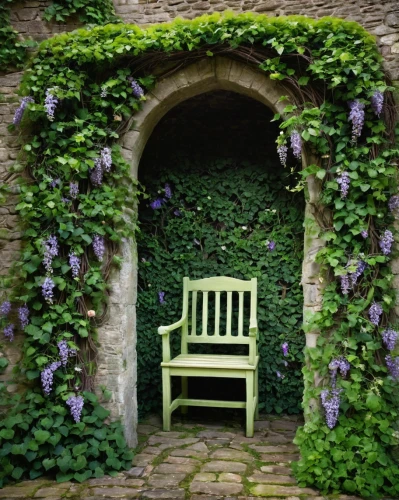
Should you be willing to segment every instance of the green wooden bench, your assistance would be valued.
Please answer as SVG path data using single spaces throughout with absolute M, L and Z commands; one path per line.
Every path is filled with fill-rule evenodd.
M 215 277 L 197 280 L 191 280 L 185 276 L 183 280 L 183 307 L 182 318 L 172 325 L 159 327 L 158 332 L 162 337 L 163 360 L 161 364 L 163 385 L 163 429 L 169 432 L 171 424 L 171 413 L 180 405 L 184 413 L 188 406 L 239 408 L 246 408 L 246 436 L 252 438 L 254 431 L 254 419 L 258 417 L 258 366 L 259 358 L 257 346 L 258 333 L 257 322 L 257 278 L 247 281 L 227 277 Z M 209 377 L 242 378 L 246 380 L 246 402 L 192 399 L 188 398 L 188 377 Z M 248 355 L 194 354 L 189 354 L 187 346 L 192 343 L 248 345 Z M 181 353 L 171 360 L 170 332 L 179 328 L 181 329 Z M 182 392 L 179 397 L 172 401 L 171 392 L 171 376 L 182 376 Z M 249 330 L 244 333 L 244 292 L 250 293 L 250 307 Z M 198 294 L 202 295 L 202 327 L 197 330 L 197 306 Z M 214 305 L 214 316 L 212 328 L 208 319 L 208 309 L 209 298 Z M 238 315 L 233 313 L 233 295 L 238 296 Z M 221 295 L 226 305 L 226 316 L 221 315 Z M 189 314 L 191 308 L 191 319 Z

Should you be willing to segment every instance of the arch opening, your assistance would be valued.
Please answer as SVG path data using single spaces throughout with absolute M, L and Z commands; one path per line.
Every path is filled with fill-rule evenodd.
M 227 90 L 213 90 L 190 98 L 173 107 L 156 125 L 145 147 L 138 172 L 139 181 L 145 185 L 149 196 L 139 207 L 141 235 L 138 239 L 138 303 L 137 324 L 138 414 L 160 409 L 162 387 L 159 366 L 162 354 L 161 340 L 155 333 L 159 325 L 173 323 L 180 317 L 182 277 L 189 275 L 192 279 L 218 275 L 227 275 L 242 279 L 258 276 L 261 366 L 260 371 L 260 389 L 261 411 L 299 413 L 303 387 L 300 373 L 304 338 L 300 331 L 303 301 L 300 285 L 303 250 L 303 222 L 304 202 L 302 193 L 293 194 L 284 188 L 295 182 L 288 169 L 281 168 L 275 142 L 279 133 L 278 122 L 271 122 L 274 114 L 265 104 L 245 95 Z M 190 397 L 235 400 L 246 400 L 243 380 L 194 379 L 189 382 Z M 285 366 L 280 346 L 284 340 L 289 341 L 295 354 L 290 358 L 289 367 Z M 210 345 L 200 347 L 202 353 L 240 353 L 236 348 L 228 349 Z M 191 408 L 191 415 L 205 417 L 210 409 Z M 276 249 L 271 252 L 266 245 L 268 241 L 276 241 Z M 281 384 L 284 376 L 291 377 L 290 388 Z M 177 354 L 179 347 L 179 334 L 172 345 Z M 222 418 L 225 410 L 210 410 Z M 235 417 L 241 418 L 244 413 L 238 410 Z M 171 194 L 165 191 L 165 184 L 171 188 Z M 210 297 L 210 321 L 212 314 L 212 301 Z M 178 393 L 179 380 L 174 384 Z

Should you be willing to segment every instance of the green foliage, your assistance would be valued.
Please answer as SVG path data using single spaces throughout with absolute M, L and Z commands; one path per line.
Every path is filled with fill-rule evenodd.
M 87 24 L 96 24 L 100 25 L 112 22 L 116 22 L 118 19 L 115 14 L 114 4 L 112 0 L 53 0 L 50 6 L 47 7 L 43 14 L 44 19 L 49 20 L 55 19 L 58 22 L 65 22 L 70 16 L 76 16 L 80 22 Z
M 14 406 L 0 422 L 0 487 L 11 478 L 13 480 L 34 479 L 44 474 L 54 474 L 58 482 L 68 481 L 72 479 L 81 482 L 90 478 L 99 478 L 106 474 L 115 475 L 121 470 L 130 467 L 133 454 L 127 447 L 120 423 L 116 422 L 107 425 L 103 424 L 110 412 L 99 404 L 94 394 L 84 393 L 86 402 L 80 423 L 71 423 L 67 408 L 44 397 L 39 393 L 31 391 L 20 401 L 13 401 Z
M 302 355 L 304 339 L 300 332 L 303 298 L 300 286 L 303 237 L 303 198 L 286 191 L 287 173 L 275 171 L 275 164 L 254 165 L 228 160 L 182 160 L 178 154 L 175 161 L 154 166 L 152 172 L 146 168 L 146 176 L 142 180 L 151 199 L 159 198 L 166 182 L 170 184 L 174 196 L 159 209 L 143 208 L 140 218 L 139 253 L 139 279 L 137 340 L 139 410 L 143 412 L 160 408 L 162 387 L 159 367 L 162 352 L 160 336 L 156 334 L 157 326 L 173 323 L 181 314 L 182 277 L 188 276 L 192 279 L 221 275 L 225 275 L 243 279 L 258 278 L 258 311 L 260 362 L 259 376 L 260 394 L 260 408 L 268 412 L 272 411 L 294 413 L 299 411 L 303 388 L 301 375 Z M 289 357 L 283 358 L 280 346 L 286 340 L 290 345 Z M 158 291 L 165 291 L 165 305 L 159 304 Z M 268 252 L 267 243 L 272 240 L 276 242 L 276 250 Z M 178 349 L 180 336 L 176 334 L 172 339 Z M 276 371 L 280 371 L 284 378 L 278 378 Z M 284 366 L 283 359 L 288 361 L 288 367 Z
M 10 24 L 10 14 L 8 5 L 13 1 L 11 0 L 3 0 L 0 4 L 0 71 L 6 71 L 12 68 L 20 68 L 24 65 L 27 56 L 26 51 L 26 47 L 34 45 L 28 41 L 23 42 L 18 40 L 18 33 L 14 30 Z
M 395 441 L 398 402 L 397 387 L 387 373 L 384 359 L 388 351 L 382 346 L 380 331 L 390 325 L 390 310 L 394 304 L 388 256 L 381 254 L 379 236 L 394 223 L 386 202 L 396 190 L 396 159 L 399 153 L 394 143 L 394 106 L 374 39 L 355 23 L 328 18 L 315 21 L 304 17 L 270 18 L 248 14 L 216 14 L 188 21 L 177 20 L 172 23 L 141 29 L 135 26 L 108 25 L 61 35 L 44 42 L 25 74 L 22 91 L 36 100 L 28 106 L 27 114 L 33 126 L 24 148 L 31 178 L 25 185 L 18 210 L 26 226 L 26 247 L 16 269 L 24 280 L 14 299 L 27 302 L 33 314 L 27 333 L 22 371 L 35 385 L 44 364 L 57 358 L 56 342 L 63 338 L 79 349 L 79 360 L 87 380 L 95 371 L 90 353 L 95 337 L 95 325 L 82 312 L 105 303 L 110 259 L 100 266 L 93 257 L 90 245 L 94 232 L 105 236 L 111 258 L 121 238 L 133 234 L 134 226 L 122 223 L 123 206 L 134 207 L 135 194 L 129 185 L 128 168 L 116 145 L 112 146 L 113 167 L 100 188 L 93 186 L 88 178 L 101 147 L 113 144 L 128 125 L 132 114 L 142 104 L 133 97 L 128 77 L 135 76 L 145 88 L 151 85 L 150 68 L 175 54 L 168 71 L 196 57 L 211 57 L 226 50 L 239 58 L 253 45 L 252 57 L 271 79 L 283 80 L 293 97 L 286 110 L 279 144 L 285 143 L 294 129 L 302 135 L 307 153 L 326 158 L 323 165 L 318 161 L 303 170 L 303 180 L 314 174 L 323 185 L 322 201 L 328 209 L 324 214 L 314 211 L 319 223 L 327 246 L 317 254 L 323 272 L 318 278 L 326 282 L 321 311 L 306 319 L 305 331 L 321 332 L 318 348 L 308 349 L 308 363 L 303 370 L 306 386 L 304 398 L 305 409 L 319 400 L 322 387 L 312 387 L 315 371 L 329 384 L 328 364 L 337 356 L 345 356 L 352 366 L 347 379 L 338 378 L 338 387 L 343 389 L 339 421 L 333 431 L 327 428 L 319 411 L 315 410 L 297 436 L 302 457 L 297 466 L 297 476 L 301 484 L 312 484 L 323 491 L 341 491 L 368 496 L 399 496 L 399 469 L 391 454 Z M 51 234 L 57 235 L 61 244 L 60 255 L 54 260 L 55 304 L 46 304 L 40 293 L 44 277 L 42 241 Z M 56 377 L 59 392 L 49 397 L 60 407 L 69 390 L 81 382 L 71 364 Z M 357 141 L 352 140 L 352 127 L 348 120 L 348 102 L 355 99 L 365 105 L 365 128 Z M 352 268 L 360 258 L 369 264 L 350 294 L 341 294 L 338 277 Z M 77 280 L 72 277 L 66 257 L 72 248 L 84 261 L 84 270 Z M 59 98 L 54 121 L 47 120 L 43 105 L 48 87 Z M 384 111 L 379 118 L 371 112 L 370 99 L 376 89 L 384 93 Z M 368 310 L 373 299 L 383 306 L 384 314 L 378 328 L 369 321 Z M 351 181 L 348 197 L 341 198 L 337 176 L 347 170 Z M 64 202 L 70 180 L 78 181 L 81 195 L 69 205 Z M 11 447 L 3 446 L 0 452 L 4 458 L 12 455 Z M 53 189 L 49 187 L 51 178 L 61 180 Z M 367 228 L 370 236 L 364 240 L 359 233 Z

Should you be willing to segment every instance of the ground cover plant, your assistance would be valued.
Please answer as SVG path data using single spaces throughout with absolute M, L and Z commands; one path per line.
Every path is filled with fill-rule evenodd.
M 64 421 L 70 435 L 81 409 L 85 418 L 95 418 L 89 395 L 95 371 L 95 332 L 106 308 L 107 279 L 111 262 L 118 263 L 118 241 L 134 234 L 134 219 L 123 220 L 124 207 L 134 206 L 136 193 L 130 188 L 129 169 L 116 143 L 130 124 L 131 115 L 144 104 L 145 94 L 154 81 L 150 76 L 155 66 L 167 62 L 168 73 L 203 57 L 225 54 L 261 68 L 270 78 L 280 82 L 291 95 L 282 120 L 278 149 L 283 164 L 288 153 L 299 158 L 304 148 L 319 158 L 301 172 L 304 182 L 308 176 L 316 176 L 323 184 L 322 204 L 329 209 L 319 213 L 320 232 L 327 245 L 317 256 L 324 269 L 320 278 L 325 284 L 322 310 L 307 320 L 307 330 L 320 332 L 317 348 L 307 349 L 305 409 L 311 401 L 315 410 L 296 436 L 302 456 L 295 469 L 300 484 L 314 485 L 323 491 L 358 493 L 365 496 L 399 494 L 399 468 L 391 453 L 397 441 L 398 384 L 397 329 L 390 314 L 395 301 L 389 264 L 393 250 L 393 224 L 399 205 L 396 193 L 397 159 L 394 130 L 395 116 L 391 92 L 374 39 L 355 23 L 326 18 L 317 21 L 299 17 L 268 18 L 264 16 L 227 14 L 210 16 L 140 29 L 130 25 L 109 25 L 57 36 L 43 43 L 25 75 L 21 91 L 24 97 L 13 124 L 21 130 L 27 169 L 21 187 L 22 197 L 17 209 L 25 226 L 25 248 L 13 274 L 23 279 L 1 306 L 5 341 L 11 341 L 16 328 L 10 320 L 8 298 L 19 311 L 20 325 L 26 336 L 21 372 L 32 385 L 19 408 L 21 447 L 14 448 L 12 434 L 4 425 L 0 432 L 0 459 L 3 481 L 42 474 L 55 453 L 70 453 L 64 434 L 49 448 L 50 438 L 36 437 L 37 450 L 28 450 L 35 427 L 29 426 L 29 406 L 35 402 L 35 419 L 50 406 L 67 411 Z M 99 462 L 103 471 L 125 466 L 124 448 L 115 450 L 105 444 L 107 460 Z M 85 459 L 74 465 L 74 472 L 96 472 L 97 464 L 89 465 L 88 450 L 72 452 Z M 314 371 L 324 378 L 324 387 L 312 386 Z M 58 458 L 49 471 L 64 472 Z M 113 429 L 101 427 L 108 437 L 110 442 Z

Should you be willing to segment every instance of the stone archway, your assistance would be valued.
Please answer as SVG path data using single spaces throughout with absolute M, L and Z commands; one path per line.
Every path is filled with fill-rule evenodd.
M 120 141 L 124 157 L 131 165 L 132 177 L 137 178 L 138 166 L 147 141 L 159 120 L 176 105 L 196 95 L 215 90 L 227 90 L 248 96 L 262 103 L 276 113 L 281 113 L 286 105 L 279 100 L 288 92 L 260 71 L 244 63 L 223 57 L 203 59 L 159 81 L 154 89 L 149 93 L 141 111 L 134 115 L 131 128 Z M 100 344 L 96 387 L 105 386 L 113 392 L 113 398 L 108 404 L 113 418 L 121 418 L 124 424 L 126 440 L 130 446 L 136 446 L 137 405 L 136 384 L 137 380 L 136 341 L 137 256 L 135 241 L 125 241 L 122 246 L 123 263 L 120 269 L 114 271 L 110 281 L 109 316 L 107 322 L 100 328 L 98 337 Z M 315 206 L 317 208 L 320 189 L 317 181 L 312 176 L 308 181 L 308 189 L 305 216 L 308 222 L 305 226 L 305 238 L 302 283 L 304 290 L 304 322 L 314 312 L 321 308 L 321 284 L 319 280 L 319 267 L 315 261 L 315 256 L 324 243 L 318 239 L 317 223 L 313 215 Z M 317 338 L 317 333 L 307 333 L 306 338 L 308 347 L 313 347 Z M 303 162 L 305 166 L 311 162 L 304 152 Z

